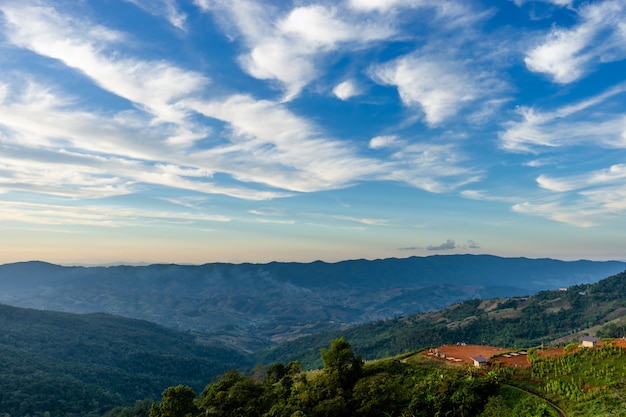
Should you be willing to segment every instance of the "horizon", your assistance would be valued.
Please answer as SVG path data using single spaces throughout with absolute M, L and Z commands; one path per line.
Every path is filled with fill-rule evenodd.
M 308 261 L 302 261 L 276 260 L 261 262 L 250 262 L 246 261 L 236 262 L 224 262 L 220 261 L 197 263 L 154 262 L 156 263 L 142 262 L 126 262 L 122 261 L 103 264 L 64 264 L 34 259 L 31 260 L 0 263 L 1 266 L 17 264 L 40 263 L 65 267 L 115 267 L 120 266 L 139 267 L 161 265 L 192 266 L 199 266 L 215 264 L 219 264 L 242 265 L 246 264 L 253 265 L 264 265 L 274 263 L 309 264 L 321 262 L 327 264 L 334 264 L 346 262 L 365 261 L 369 262 L 395 259 L 400 260 L 413 258 L 473 256 L 478 257 L 494 257 L 504 259 L 548 260 L 570 263 L 579 262 L 611 262 L 626 263 L 626 260 L 614 259 L 609 259 L 597 260 L 581 258 L 577 259 L 562 259 L 546 257 L 506 256 L 502 256 L 485 253 L 458 253 L 454 254 L 444 253 L 443 254 L 419 255 L 412 255 L 404 257 L 370 258 L 358 258 L 344 259 L 336 261 L 327 261 L 319 259 Z
M 447 2 L 406 0 L 278 1 L 142 0 L 82 1 L 0 0 L 0 221 L 0 264 L 39 258 L 60 265 L 155 264 L 303 262 L 487 253 L 497 256 L 579 260 L 626 260 L 626 34 L 626 3 L 616 0 L 451 0 Z

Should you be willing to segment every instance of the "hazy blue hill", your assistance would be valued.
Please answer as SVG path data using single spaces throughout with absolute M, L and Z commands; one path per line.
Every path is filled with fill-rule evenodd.
M 358 279 L 358 285 L 367 288 L 426 286 L 437 284 L 505 286 L 523 288 L 531 292 L 594 281 L 626 269 L 626 263 L 617 261 L 598 262 L 583 260 L 569 262 L 551 259 L 505 258 L 489 255 L 436 255 L 427 257 L 392 258 L 375 260 L 350 260 L 333 263 L 319 261 L 307 264 L 295 263 L 274 263 L 263 265 L 276 279 L 309 287 L 322 287 L 340 284 L 354 285 Z M 248 266 L 259 268 L 258 264 Z
M 339 329 L 347 325 L 397 317 L 413 313 L 440 309 L 463 300 L 533 294 L 537 291 L 593 282 L 626 269 L 626 263 L 581 261 L 567 262 L 549 259 L 503 258 L 486 255 L 452 255 L 372 260 L 355 260 L 332 263 L 321 262 L 303 263 L 233 264 L 215 263 L 195 266 L 166 264 L 144 266 L 66 267 L 39 262 L 0 265 L 0 302 L 17 306 L 79 313 L 102 312 L 147 320 L 176 329 L 191 329 L 203 332 L 206 340 L 217 340 L 248 351 L 253 351 L 287 340 L 325 330 Z
M 199 345 L 193 335 L 173 330 L 144 321 L 102 314 L 75 314 L 36 310 L 0 305 L 0 361 L 2 373 L 0 380 L 0 415 L 5 412 L 20 416 L 48 411 L 70 415 L 83 416 L 92 411 L 99 413 L 118 405 L 131 405 L 138 399 L 159 397 L 164 388 L 182 383 L 200 390 L 214 377 L 232 368 L 248 368 L 253 364 L 244 356 L 225 347 Z

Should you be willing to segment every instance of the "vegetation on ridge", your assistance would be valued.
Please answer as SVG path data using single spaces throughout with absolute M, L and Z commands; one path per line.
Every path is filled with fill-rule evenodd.
M 258 373 L 246 376 L 233 370 L 207 386 L 197 399 L 190 387 L 174 386 L 164 391 L 161 401 L 152 406 L 148 417 L 195 417 L 203 416 L 226 417 L 291 417 L 298 416 L 321 417 L 345 416 L 368 417 L 382 416 L 425 417 L 443 416 L 460 417 L 572 417 L 626 416 L 626 349 L 618 344 L 606 343 L 600 348 L 570 347 L 567 353 L 544 357 L 535 351 L 529 351 L 529 365 L 520 368 L 504 366 L 495 359 L 486 368 L 477 368 L 462 361 L 461 365 L 420 352 L 410 353 L 387 359 L 364 363 L 344 338 L 333 340 L 329 349 L 322 349 L 323 370 L 303 372 L 297 361 L 285 365 L 277 363 L 267 368 L 264 378 Z
M 522 347 L 566 343 L 588 333 L 604 337 L 621 337 L 626 335 L 626 271 L 592 284 L 578 285 L 561 290 L 543 291 L 533 296 L 483 300 L 471 300 L 459 303 L 439 311 L 411 315 L 394 319 L 363 324 L 338 331 L 307 336 L 258 354 L 257 363 L 286 362 L 299 359 L 306 367 L 320 367 L 319 349 L 328 345 L 335 338 L 345 336 L 364 357 L 370 359 L 387 357 L 425 347 L 462 341 L 473 344 L 487 344 L 495 346 Z
M 117 406 L 131 404 L 140 399 L 157 397 L 168 385 L 183 383 L 200 389 L 214 377 L 230 369 L 251 366 L 247 359 L 235 351 L 220 347 L 203 346 L 197 343 L 193 335 L 164 328 L 149 322 L 101 314 L 87 314 L 81 315 L 26 309 L 0 305 L 0 416 L 29 417 L 72 417 L 99 416 Z

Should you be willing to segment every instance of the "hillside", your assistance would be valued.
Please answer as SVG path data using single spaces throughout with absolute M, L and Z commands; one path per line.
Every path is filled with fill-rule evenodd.
M 165 387 L 181 383 L 200 389 L 215 376 L 233 368 L 247 368 L 252 365 L 245 357 L 229 349 L 199 345 L 193 335 L 165 328 L 148 322 L 102 314 L 73 314 L 34 310 L 0 305 L 0 362 L 3 366 L 0 381 L 0 417 L 8 413 L 13 416 L 40 415 L 47 411 L 53 416 L 97 416 L 116 406 L 133 404 L 137 399 L 158 398 Z
M 559 350 L 523 350 L 496 348 L 483 345 L 443 346 L 428 350 L 411 352 L 382 360 L 363 362 L 360 356 L 344 338 L 332 340 L 330 347 L 321 350 L 322 370 L 302 371 L 297 362 L 275 363 L 268 367 L 263 378 L 257 373 L 251 376 L 230 371 L 208 386 L 197 396 L 193 390 L 180 386 L 169 388 L 151 411 L 150 417 L 169 417 L 172 409 L 185 411 L 174 415 L 229 417 L 236 416 L 290 417 L 297 416 L 325 417 L 336 416 L 375 417 L 389 415 L 420 417 L 444 416 L 463 417 L 613 417 L 626 415 L 625 389 L 626 371 L 626 339 L 602 340 L 595 348 L 573 344 Z M 470 355 L 485 355 L 480 366 L 476 366 Z M 454 347 L 456 357 L 441 355 L 443 351 L 451 352 Z
M 543 291 L 533 296 L 479 300 L 468 300 L 438 311 L 409 315 L 404 317 L 358 325 L 338 331 L 323 333 L 302 338 L 259 353 L 258 361 L 263 363 L 288 362 L 296 359 L 311 367 L 320 366 L 318 351 L 337 337 L 345 336 L 365 358 L 372 359 L 385 357 L 428 346 L 460 342 L 475 344 L 488 344 L 497 346 L 522 347 L 566 343 L 586 334 L 610 337 L 621 337 L 626 335 L 626 271 L 594 283 L 569 287 L 566 291 Z
M 102 312 L 151 321 L 171 328 L 201 331 L 205 340 L 226 343 L 245 351 L 254 351 L 303 336 L 325 331 L 342 329 L 349 325 L 403 316 L 414 313 L 437 310 L 463 300 L 526 295 L 543 290 L 593 282 L 626 269 L 626 263 L 581 261 L 567 262 L 548 259 L 507 258 L 484 255 L 451 255 L 399 259 L 359 260 L 330 263 L 209 264 L 198 266 L 168 265 L 96 267 L 65 267 L 39 262 L 0 265 L 0 302 L 16 306 L 79 313 Z

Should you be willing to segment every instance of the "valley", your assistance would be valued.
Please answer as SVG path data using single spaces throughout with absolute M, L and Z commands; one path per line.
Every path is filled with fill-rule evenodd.
M 349 297 L 342 303 L 336 294 L 329 308 L 318 297 L 303 298 L 298 305 L 287 297 L 285 305 L 304 313 L 314 307 L 325 314 L 306 321 L 301 317 L 291 318 L 303 331 L 297 331 L 280 312 L 281 293 L 274 293 L 271 304 L 260 303 L 252 279 L 247 280 L 246 296 L 228 298 L 226 287 L 208 286 L 206 276 L 172 275 L 172 271 L 198 271 L 189 267 L 172 266 L 151 270 L 129 268 L 93 270 L 76 269 L 29 262 L 39 272 L 10 278 L 4 268 L 2 297 L 9 300 L 67 302 L 66 308 L 93 308 L 115 298 L 118 308 L 130 309 L 132 298 L 113 284 L 128 281 L 129 294 L 142 289 L 156 300 L 172 300 L 168 303 L 149 303 L 147 295 L 136 297 L 137 311 L 169 311 L 172 316 L 191 311 L 194 290 L 212 288 L 226 300 L 206 297 L 202 308 L 216 312 L 225 309 L 220 324 L 210 323 L 207 328 L 183 329 L 119 315 L 89 312 L 73 313 L 0 305 L 0 354 L 4 376 L 0 390 L 0 416 L 61 417 L 111 417 L 148 416 L 148 410 L 168 387 L 185 386 L 199 395 L 227 376 L 238 386 L 268 394 L 279 386 L 267 386 L 270 368 L 291 369 L 293 381 L 310 381 L 301 388 L 318 401 L 304 404 L 278 393 L 269 394 L 276 407 L 273 415 L 281 415 L 277 409 L 297 411 L 293 402 L 288 408 L 282 401 L 293 401 L 312 415 L 325 415 L 321 403 L 334 398 L 316 378 L 326 368 L 323 353 L 335 340 L 345 339 L 358 357 L 365 360 L 360 390 L 383 381 L 394 382 L 387 395 L 415 416 L 419 408 L 435 413 L 439 405 L 415 405 L 425 399 L 402 397 L 415 389 L 416 374 L 425 379 L 418 385 L 427 391 L 432 372 L 444 372 L 452 379 L 443 398 L 453 393 L 449 389 L 474 389 L 465 378 L 470 375 L 490 390 L 477 392 L 476 403 L 453 406 L 466 408 L 466 416 L 508 416 L 520 404 L 539 411 L 543 403 L 527 393 L 539 391 L 546 399 L 586 417 L 599 416 L 588 410 L 614 410 L 624 387 L 621 338 L 626 335 L 626 271 L 595 280 L 588 274 L 584 284 L 580 274 L 551 283 L 579 282 L 571 286 L 508 297 L 478 297 L 465 286 L 458 295 L 449 290 L 460 283 L 448 276 L 449 283 L 437 283 L 439 290 L 425 293 L 449 302 L 461 294 L 470 298 L 452 303 L 448 307 L 359 323 L 354 317 L 371 307 Z M 312 288 L 330 288 L 326 283 L 309 281 L 307 291 L 302 290 L 307 277 L 300 277 L 300 288 L 291 281 L 285 287 L 294 294 L 312 294 Z M 576 349 L 581 338 L 588 335 L 600 337 L 597 357 L 589 351 Z M 244 318 L 243 311 L 250 314 L 247 328 L 231 323 L 231 308 Z M 490 360 L 488 368 L 475 370 L 470 358 L 478 354 Z M 590 387 L 601 386 L 608 377 L 617 379 L 607 390 L 591 395 Z M 602 361 L 608 366 L 584 365 L 563 365 L 564 361 L 574 363 L 578 361 Z M 265 288 L 284 285 L 277 274 L 271 281 L 265 273 Z M 374 297 L 376 280 L 372 279 L 360 290 Z M 380 405 L 362 404 L 358 408 L 366 415 Z M 507 384 L 495 385 L 489 379 L 492 371 Z M 377 301 L 379 306 L 394 305 L 394 297 Z M 547 372 L 559 381 L 545 386 Z M 352 399 L 343 398 L 345 407 L 357 407 Z M 358 292 L 359 281 L 353 281 L 350 291 Z M 432 358 L 435 348 L 446 357 Z M 570 374 L 574 366 L 587 374 Z M 61 295 L 64 290 L 65 296 L 53 301 L 49 294 Z M 245 286 L 235 281 L 232 292 Z M 401 285 L 398 280 L 377 285 Z M 483 277 L 485 286 L 496 283 Z M 400 295 L 403 289 L 387 290 Z M 132 271 L 125 279 L 122 271 Z M 615 351 L 601 345 L 615 346 Z M 187 315 L 195 319 L 204 315 Z
M 244 264 L 167 265 L 92 267 L 67 267 L 40 262 L 34 262 L 0 265 L 0 303 L 29 308 L 78 313 L 100 312 L 150 321 L 173 329 L 190 330 L 208 343 L 221 343 L 248 353 L 263 350 L 304 336 L 343 329 L 352 325 L 396 318 L 420 312 L 436 311 L 463 300 L 523 296 L 546 290 L 593 282 L 626 269 L 626 262 L 561 261 L 549 259 L 505 258 L 486 255 L 450 255 L 440 256 L 345 261 L 339 262 Z

